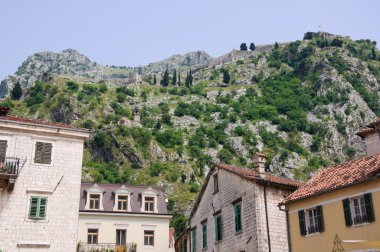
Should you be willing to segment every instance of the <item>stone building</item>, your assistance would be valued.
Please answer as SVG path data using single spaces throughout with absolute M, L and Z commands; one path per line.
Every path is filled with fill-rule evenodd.
M 25 251 L 75 251 L 77 243 L 77 238 L 79 203 L 79 198 L 84 140 L 89 136 L 89 131 L 65 125 L 32 120 L 2 114 L 0 118 L 0 251 L 4 252 Z
M 135 245 L 138 252 L 168 252 L 170 249 L 170 236 L 169 225 L 171 217 L 167 210 L 166 198 L 161 188 L 153 188 L 146 186 L 138 186 L 115 184 L 105 184 L 83 183 L 81 188 L 78 237 L 80 252 L 91 251 L 133 251 Z
M 190 215 L 189 228 L 176 241 L 176 251 L 181 252 L 212 251 L 257 251 L 264 252 L 268 251 L 277 252 L 288 251 L 288 239 L 286 214 L 278 208 L 278 204 L 288 195 L 300 186 L 299 182 L 265 173 L 264 165 L 266 156 L 258 152 L 253 159 L 257 170 L 241 168 L 223 164 L 217 164 L 210 170 Z

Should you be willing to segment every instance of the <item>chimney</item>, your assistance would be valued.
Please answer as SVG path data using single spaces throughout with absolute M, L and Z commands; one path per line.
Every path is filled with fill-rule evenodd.
M 377 119 L 371 122 L 364 127 L 360 129 L 359 130 L 356 134 L 364 140 L 366 147 L 366 151 L 368 156 L 370 156 L 375 155 L 380 153 L 380 118 Z
M 261 178 L 265 178 L 266 175 L 265 170 L 266 155 L 265 154 L 260 152 L 256 152 L 253 158 L 253 163 L 256 170 L 259 174 Z

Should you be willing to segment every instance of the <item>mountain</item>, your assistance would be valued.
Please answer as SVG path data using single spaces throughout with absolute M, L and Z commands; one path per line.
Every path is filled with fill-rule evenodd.
M 86 142 L 83 181 L 114 182 L 127 182 L 133 184 L 146 184 L 162 186 L 168 195 L 170 209 L 175 215 L 173 225 L 179 225 L 192 204 L 212 163 L 220 162 L 252 167 L 251 157 L 258 149 L 268 156 L 266 165 L 267 171 L 301 180 L 305 180 L 322 167 L 352 159 L 365 154 L 364 142 L 355 134 L 359 128 L 380 115 L 380 62 L 375 42 L 368 40 L 352 40 L 348 37 L 322 33 L 308 32 L 302 40 L 276 45 L 269 45 L 258 51 L 233 51 L 216 59 L 211 59 L 201 52 L 192 53 L 191 60 L 186 60 L 186 56 L 174 56 L 160 63 L 155 63 L 140 70 L 101 66 L 90 62 L 84 55 L 70 65 L 67 60 L 60 66 L 60 55 L 44 57 L 45 64 L 34 68 L 30 56 L 13 78 L 20 78 L 28 73 L 39 73 L 31 69 L 46 68 L 49 64 L 55 66 L 48 78 L 24 85 L 22 100 L 3 99 L 2 105 L 10 106 L 13 114 L 46 120 L 69 123 L 92 130 L 91 138 Z M 193 85 L 184 86 L 186 72 L 182 72 L 181 82 L 167 87 L 152 84 L 152 74 L 171 67 L 188 69 L 189 63 L 193 69 Z M 111 70 L 139 75 L 132 84 L 121 84 L 110 81 L 92 82 L 79 80 L 85 75 L 111 74 Z M 133 111 L 136 105 L 141 109 L 141 127 L 127 127 L 118 125 L 120 117 L 134 118 Z M 172 70 L 169 79 L 172 84 Z M 34 63 L 42 61 L 37 58 Z

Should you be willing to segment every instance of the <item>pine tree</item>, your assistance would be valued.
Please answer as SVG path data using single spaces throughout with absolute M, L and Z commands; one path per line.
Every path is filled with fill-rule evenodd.
M 174 69 L 174 71 L 172 81 L 172 85 L 176 85 L 177 80 L 177 76 L 176 69 Z
M 279 49 L 279 44 L 276 42 L 275 41 L 274 49 Z
M 11 95 L 12 99 L 17 100 L 21 98 L 22 94 L 22 90 L 21 86 L 19 82 L 17 82 L 13 88 L 11 92 Z
M 229 70 L 224 70 L 223 73 L 223 81 L 226 85 L 227 84 L 230 82 L 230 75 L 228 71 Z
M 253 43 L 251 43 L 249 49 L 252 51 L 254 51 L 256 48 L 255 44 Z
M 156 85 L 157 83 L 156 75 L 154 75 L 153 78 L 153 84 Z
M 240 50 L 243 51 L 247 51 L 248 49 L 246 43 L 242 43 L 240 46 Z
M 164 73 L 163 77 L 161 81 L 161 85 L 164 86 L 168 86 L 169 84 L 169 73 L 167 68 Z
M 181 86 L 181 73 L 179 70 L 178 75 L 178 85 Z

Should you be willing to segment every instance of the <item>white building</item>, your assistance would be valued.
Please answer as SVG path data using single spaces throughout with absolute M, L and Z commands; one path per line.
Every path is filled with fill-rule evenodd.
M 65 125 L 44 122 L 4 115 L 0 116 L 0 251 L 4 252 L 27 251 L 76 251 L 81 173 L 84 141 L 89 135 L 88 131 Z
M 153 188 L 145 186 L 136 186 L 116 184 L 105 184 L 83 183 L 81 190 L 79 220 L 79 251 L 92 251 L 95 249 L 108 249 L 116 251 L 137 251 L 132 248 L 136 246 L 138 252 L 169 252 L 169 224 L 171 216 L 168 212 L 164 192 L 159 188 Z

